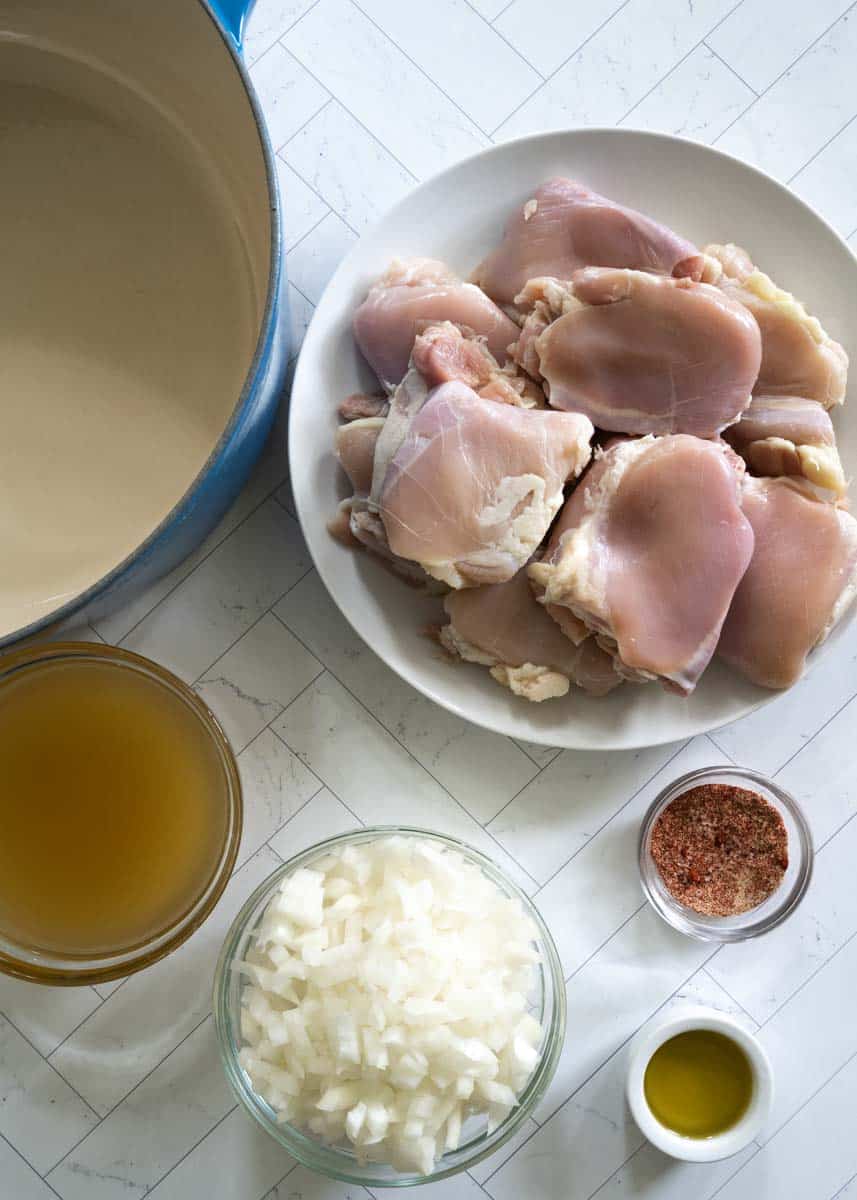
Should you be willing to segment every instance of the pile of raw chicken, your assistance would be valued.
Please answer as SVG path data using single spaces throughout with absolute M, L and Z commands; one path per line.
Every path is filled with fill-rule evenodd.
M 332 533 L 379 556 L 408 581 L 443 591 L 446 621 L 436 633 L 448 653 L 485 667 L 515 694 L 537 701 L 566 694 L 571 683 L 599 696 L 624 681 L 658 681 L 682 695 L 691 693 L 714 653 L 760 686 L 785 689 L 801 677 L 809 651 L 827 635 L 857 591 L 857 522 L 847 510 L 846 483 L 828 410 L 845 399 L 848 356 L 797 299 L 781 289 L 735 245 L 710 245 L 701 250 L 670 230 L 565 178 L 545 182 L 511 217 L 501 242 L 465 283 L 439 261 L 394 262 L 354 314 L 353 336 L 383 389 L 343 400 L 335 449 L 354 490 L 330 525 Z

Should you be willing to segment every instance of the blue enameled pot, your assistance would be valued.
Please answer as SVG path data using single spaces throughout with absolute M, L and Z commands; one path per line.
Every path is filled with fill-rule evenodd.
M 115 93 L 144 98 L 148 111 L 165 117 L 165 137 L 187 139 L 190 161 L 206 162 L 218 181 L 218 205 L 232 205 L 229 220 L 239 232 L 253 308 L 227 373 L 229 393 L 218 400 L 217 418 L 191 471 L 162 491 L 170 498 L 149 525 L 116 542 L 115 562 L 98 558 L 91 577 L 78 569 L 94 539 L 81 529 L 80 546 L 63 545 L 69 587 L 54 582 L 52 564 L 40 592 L 34 584 L 32 599 L 16 573 L 16 556 L 4 553 L 0 520 L 0 559 L 7 559 L 0 573 L 0 649 L 24 637 L 116 607 L 184 558 L 214 526 L 240 490 L 270 430 L 282 392 L 289 346 L 281 212 L 274 158 L 259 105 L 242 58 L 242 28 L 250 0 L 9 0 L 0 6 L 0 82 L 30 85 L 43 49 L 52 62 L 74 62 L 90 77 L 108 78 Z M 19 534 L 20 560 L 36 578 L 42 544 L 46 557 L 55 550 L 32 515 L 32 503 L 21 501 L 21 512 L 13 511 L 12 545 Z M 23 438 L 15 453 L 33 458 L 34 469 L 50 482 L 50 457 Z M 148 432 L 152 480 L 158 484 L 170 455 L 160 455 L 156 439 Z M 3 352 L 0 338 L 0 405 L 14 416 L 15 394 L 3 394 Z M 183 365 L 175 378 L 193 377 L 193 363 Z M 192 350 L 202 368 L 201 334 Z M 88 488 L 87 469 L 81 470 L 77 487 Z M 131 421 L 125 437 L 141 436 Z M 229 340 L 218 333 L 218 354 Z M 110 503 L 101 509 L 116 524 Z M 18 428 L 25 428 L 26 412 L 20 410 Z M 65 203 L 58 177 L 57 204 Z M 181 330 L 167 330 L 167 336 L 181 339 Z M 151 312 L 158 310 L 158 296 L 153 294 Z M 80 294 L 88 286 L 84 271 Z M 118 109 L 108 119 L 121 120 Z M 110 404 L 109 392 L 98 400 Z

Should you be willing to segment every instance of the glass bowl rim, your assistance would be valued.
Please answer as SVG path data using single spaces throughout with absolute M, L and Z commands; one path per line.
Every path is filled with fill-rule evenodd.
M 812 877 L 814 861 L 813 839 L 806 817 L 794 797 L 773 780 L 759 772 L 731 764 L 699 768 L 681 775 L 661 789 L 648 808 L 641 822 L 638 840 L 638 864 L 641 887 L 645 897 L 661 918 L 678 931 L 699 941 L 733 943 L 749 940 L 773 930 L 791 915 L 804 897 Z M 730 918 L 709 918 L 694 912 L 674 899 L 664 886 L 662 890 L 653 885 L 653 880 L 660 875 L 649 851 L 649 838 L 656 820 L 669 803 L 693 786 L 699 785 L 713 776 L 733 778 L 735 786 L 753 784 L 763 789 L 791 818 L 797 834 L 797 846 L 788 845 L 790 855 L 798 851 L 797 875 L 777 904 L 756 920 L 740 925 L 741 919 L 752 915 L 753 909 Z
M 228 1083 L 243 1108 L 302 1165 L 343 1182 L 377 1188 L 415 1186 L 439 1181 L 460 1173 L 493 1154 L 520 1129 L 553 1080 L 565 1039 L 567 1010 L 565 977 L 551 932 L 533 900 L 488 857 L 465 841 L 423 827 L 399 825 L 372 825 L 320 840 L 282 863 L 257 886 L 236 915 L 224 939 L 215 970 L 212 1005 L 219 1052 Z M 236 1056 L 240 1039 L 233 1038 L 234 1015 L 229 997 L 232 966 L 239 944 L 249 930 L 249 923 L 258 907 L 269 898 L 282 878 L 338 845 L 375 840 L 395 835 L 428 838 L 458 851 L 479 867 L 508 894 L 517 897 L 537 927 L 542 953 L 543 999 L 551 996 L 552 1012 L 539 1062 L 521 1094 L 520 1102 L 494 1131 L 480 1133 L 454 1153 L 462 1154 L 461 1161 L 443 1168 L 444 1155 L 430 1174 L 402 1173 L 396 1178 L 371 1176 L 372 1162 L 361 1168 L 355 1158 L 304 1133 L 289 1123 L 279 1124 L 272 1120 L 248 1082 Z M 462 1155 L 471 1145 L 473 1152 Z
M 153 937 L 105 955 L 53 955 L 34 953 L 32 957 L 21 956 L 21 948 L 0 938 L 0 973 L 30 982 L 54 986 L 76 986 L 113 981 L 144 969 L 178 948 L 202 925 L 214 908 L 227 885 L 237 858 L 243 823 L 243 796 L 240 776 L 233 749 L 216 716 L 188 684 L 159 663 L 121 647 L 95 642 L 69 640 L 31 643 L 0 656 L 0 690 L 12 676 L 51 661 L 94 660 L 120 670 L 135 670 L 167 688 L 193 712 L 216 750 L 226 786 L 226 827 L 222 847 L 202 890 L 176 920 Z

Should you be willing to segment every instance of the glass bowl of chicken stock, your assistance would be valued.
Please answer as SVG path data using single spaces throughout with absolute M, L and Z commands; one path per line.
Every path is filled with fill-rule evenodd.
M 214 972 L 213 1009 L 220 1053 L 228 1082 L 242 1107 L 302 1165 L 334 1179 L 370 1187 L 405 1187 L 434 1182 L 462 1172 L 496 1152 L 520 1130 L 548 1088 L 556 1069 L 566 1034 L 566 993 L 562 967 L 550 931 L 530 898 L 488 858 L 465 843 L 425 829 L 401 826 L 377 826 L 333 837 L 302 851 L 273 872 L 250 896 L 230 926 Z M 242 992 L 249 981 L 241 967 L 268 905 L 285 878 L 301 868 L 307 868 L 333 850 L 395 836 L 430 840 L 437 848 L 455 851 L 481 871 L 506 896 L 519 901 L 524 915 L 532 921 L 537 935 L 534 942 L 539 960 L 533 967 L 533 985 L 527 999 L 529 1011 L 541 1025 L 538 1060 L 512 1111 L 490 1132 L 485 1117 L 469 1117 L 464 1123 L 458 1148 L 438 1156 L 430 1173 L 400 1170 L 381 1161 L 359 1159 L 356 1150 L 346 1142 L 331 1145 L 292 1124 L 279 1119 L 273 1107 L 256 1092 L 240 1060 L 241 1047 L 246 1044 L 241 1031 Z

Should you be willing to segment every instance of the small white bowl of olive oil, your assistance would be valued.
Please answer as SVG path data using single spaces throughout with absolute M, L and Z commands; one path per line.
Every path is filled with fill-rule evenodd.
M 681 1010 L 651 1029 L 642 1030 L 631 1043 L 627 1082 L 627 1099 L 638 1128 L 655 1147 L 675 1158 L 698 1163 L 732 1157 L 753 1141 L 767 1120 L 773 1100 L 773 1076 L 770 1062 L 760 1042 L 729 1015 L 700 1007 Z

